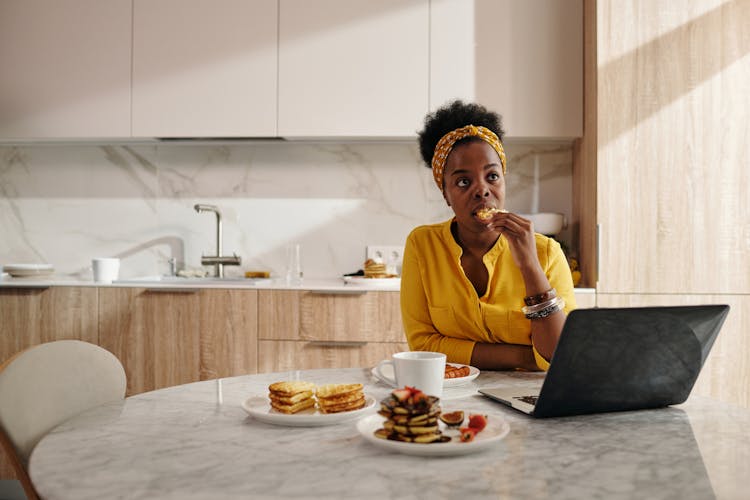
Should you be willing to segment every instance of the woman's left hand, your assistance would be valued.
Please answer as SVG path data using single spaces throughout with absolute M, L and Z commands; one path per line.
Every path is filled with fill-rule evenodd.
M 505 237 L 508 242 L 512 257 L 515 263 L 521 270 L 532 269 L 539 267 L 536 244 L 535 232 L 531 221 L 520 216 L 520 215 L 508 212 L 509 213 L 496 213 L 487 225 L 488 228 L 499 232 Z

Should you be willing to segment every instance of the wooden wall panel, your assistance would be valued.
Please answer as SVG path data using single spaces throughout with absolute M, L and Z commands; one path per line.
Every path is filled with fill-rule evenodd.
M 297 341 L 278 341 L 260 340 L 259 345 L 259 372 L 269 372 L 321 368 L 361 367 L 366 368 L 371 367 L 383 359 L 389 359 L 391 355 L 397 352 L 408 350 L 407 343 L 371 342 L 361 346 L 353 345 L 320 345 L 313 342 Z
M 750 77 L 750 2 L 738 0 L 636 0 L 628 2 L 601 0 L 597 1 L 597 175 L 599 239 L 599 291 L 618 293 L 746 293 L 750 288 L 750 195 Z

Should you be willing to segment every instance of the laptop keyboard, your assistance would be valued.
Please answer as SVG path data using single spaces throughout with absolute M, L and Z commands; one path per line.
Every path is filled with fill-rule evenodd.
M 517 396 L 513 398 L 523 402 L 531 405 L 535 405 L 538 399 L 538 396 Z

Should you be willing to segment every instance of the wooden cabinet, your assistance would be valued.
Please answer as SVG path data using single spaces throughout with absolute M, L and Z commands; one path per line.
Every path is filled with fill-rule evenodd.
M 49 288 L 0 288 L 0 364 L 15 354 L 29 347 L 51 341 L 67 339 L 75 339 L 93 343 L 98 342 L 97 319 L 97 289 L 92 287 L 53 287 Z
M 259 292 L 258 306 L 259 372 L 265 372 L 298 369 L 344 367 L 369 367 L 396 352 L 408 350 L 402 327 L 398 292 L 334 293 L 324 293 L 311 291 L 265 290 Z
M 279 0 L 279 135 L 286 137 L 330 136 L 369 137 L 414 136 L 428 110 L 429 47 L 429 0 L 385 0 L 374 2 L 367 0 Z
M 133 24 L 133 137 L 272 137 L 276 135 L 277 65 L 277 0 L 135 0 Z
M 63 2 L 52 0 L 3 0 L 0 4 L 0 82 L 0 140 L 60 138 L 127 137 L 130 133 L 131 0 L 67 0 Z
M 643 0 L 625 3 L 612 0 L 587 1 L 587 33 L 596 43 L 587 43 L 587 133 L 583 147 L 584 160 L 579 178 L 590 184 L 581 195 L 592 198 L 581 211 L 582 246 L 592 257 L 580 259 L 585 263 L 596 256 L 598 226 L 598 290 L 605 293 L 676 293 L 699 294 L 721 293 L 746 294 L 750 287 L 750 226 L 747 216 L 750 206 L 747 189 L 750 184 L 750 147 L 746 125 L 750 120 L 747 84 L 750 79 L 750 61 L 747 57 L 746 27 L 750 24 L 750 10 L 741 2 L 729 2 L 716 7 L 714 2 L 699 0 L 685 2 L 690 8 L 668 8 L 670 2 Z
M 257 323 L 256 318 L 257 292 L 250 290 L 183 290 L 128 288 L 100 288 L 99 343 L 117 356 L 124 365 L 128 379 L 128 395 L 195 381 L 257 372 Z
M 523 138 L 572 138 L 583 136 L 583 0 L 434 0 L 431 4 L 431 64 L 430 105 L 433 109 L 456 97 L 478 102 L 501 114 L 508 137 Z

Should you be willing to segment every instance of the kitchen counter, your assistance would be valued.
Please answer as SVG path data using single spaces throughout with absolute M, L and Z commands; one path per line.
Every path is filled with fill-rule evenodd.
M 399 291 L 400 279 L 391 284 L 384 284 L 371 285 L 364 283 L 351 284 L 344 282 L 341 278 L 319 279 L 307 279 L 300 285 L 288 285 L 279 279 L 262 279 L 258 280 L 239 278 L 215 279 L 211 278 L 199 279 L 191 279 L 169 278 L 168 282 L 156 276 L 152 279 L 142 278 L 122 279 L 109 284 L 58 276 L 39 278 L 14 278 L 5 274 L 0 280 L 0 288 L 45 288 L 57 286 L 96 287 L 133 287 L 155 289 L 192 289 L 197 288 L 218 289 L 300 290 L 347 293 L 360 293 L 370 291 Z M 576 288 L 574 293 L 588 295 L 596 293 L 594 288 Z
M 750 410 L 693 396 L 685 404 L 670 408 L 550 419 L 533 419 L 476 394 L 479 387 L 527 384 L 543 374 L 514 372 L 485 372 L 465 386 L 446 389 L 442 407 L 486 414 L 491 420 L 505 420 L 511 428 L 507 436 L 479 453 L 453 457 L 418 457 L 387 451 L 364 440 L 353 421 L 325 427 L 286 427 L 263 423 L 247 415 L 240 405 L 250 396 L 266 396 L 268 383 L 293 377 L 317 383 L 363 382 L 367 394 L 379 400 L 391 391 L 371 377 L 369 367 L 338 370 L 315 370 L 261 374 L 206 381 L 146 393 L 81 414 L 49 433 L 34 450 L 30 462 L 31 477 L 42 497 L 63 499 L 112 498 L 518 498 L 529 499 L 632 498 L 728 499 L 744 497 L 750 470 Z

